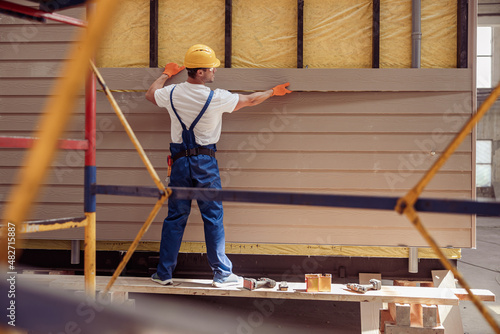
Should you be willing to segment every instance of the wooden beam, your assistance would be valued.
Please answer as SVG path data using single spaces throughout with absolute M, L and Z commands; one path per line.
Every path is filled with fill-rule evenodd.
M 232 0 L 225 0 L 225 49 L 224 68 L 231 68 L 232 64 Z
M 156 68 L 158 67 L 158 13 L 159 9 L 158 0 L 150 0 L 150 32 L 149 55 L 149 67 Z
M 373 0 L 373 16 L 372 39 L 372 68 L 379 68 L 380 50 L 380 0 Z
M 86 216 L 82 218 L 74 218 L 58 219 L 42 221 L 32 222 L 27 222 L 21 226 L 21 232 L 26 233 L 45 232 L 50 231 L 54 231 L 73 228 L 79 228 L 87 226 L 87 221 Z
M 298 12 L 297 23 L 297 68 L 303 68 L 303 34 L 304 30 L 303 28 L 304 6 L 304 0 L 297 0 L 297 8 Z
M 496 296 L 491 291 L 483 289 L 472 289 L 473 294 L 477 297 L 482 301 L 496 302 Z M 465 300 L 469 301 L 471 300 L 470 296 L 466 290 L 462 288 L 452 288 L 453 293 L 461 300 Z
M 174 286 L 166 287 L 153 282 L 149 277 L 118 277 L 113 287 L 113 291 L 124 291 L 142 293 L 186 295 L 223 296 L 236 297 L 269 298 L 311 300 L 370 302 L 422 303 L 436 305 L 458 305 L 458 300 L 449 289 L 409 287 L 382 286 L 381 290 L 371 290 L 364 294 L 357 293 L 346 288 L 345 284 L 332 284 L 332 292 L 306 292 L 306 283 L 288 283 L 289 291 L 278 291 L 278 287 L 266 289 L 248 290 L 234 286 L 221 289 L 212 287 L 212 279 L 174 279 Z M 63 275 L 50 284 L 61 289 L 80 290 L 83 285 L 83 277 Z M 96 278 L 97 290 L 103 290 L 110 277 L 103 276 Z M 20 280 L 24 279 L 21 274 Z
M 468 0 L 458 0 L 457 7 L 457 68 L 468 68 Z

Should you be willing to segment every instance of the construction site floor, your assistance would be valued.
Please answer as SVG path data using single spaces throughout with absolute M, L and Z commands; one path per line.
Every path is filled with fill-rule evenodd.
M 486 289 L 494 293 L 497 297 L 497 301 L 485 303 L 491 314 L 500 325 L 500 302 L 498 296 L 500 296 L 500 218 L 484 217 L 477 217 L 477 245 L 476 249 L 462 249 L 462 257 L 458 262 L 458 269 L 462 273 L 469 284 L 474 288 L 479 288 Z M 480 314 L 474 304 L 469 301 L 463 301 L 459 304 L 465 333 L 474 334 L 493 333 L 493 331 Z

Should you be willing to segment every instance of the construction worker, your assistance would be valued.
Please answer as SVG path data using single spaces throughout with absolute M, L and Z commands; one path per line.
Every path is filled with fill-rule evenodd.
M 281 96 L 291 92 L 286 88 L 290 83 L 280 85 L 268 90 L 245 95 L 232 93 L 222 89 L 212 90 L 204 84 L 213 82 L 220 61 L 209 46 L 197 44 L 188 49 L 182 67 L 174 63 L 167 64 L 163 73 L 150 87 L 146 94 L 146 99 L 156 105 L 168 109 L 171 121 L 171 139 L 170 150 L 173 161 L 169 187 L 178 187 L 221 188 L 221 181 L 217 162 L 215 158 L 216 146 L 221 133 L 222 115 L 245 107 L 258 105 L 274 95 Z M 222 202 L 210 200 L 198 200 L 198 205 L 203 219 L 208 262 L 214 273 L 212 286 L 220 287 L 242 284 L 242 278 L 232 273 L 232 264 L 225 253 L 225 240 Z M 173 284 L 172 277 L 185 228 L 191 208 L 191 200 L 168 199 L 168 216 L 164 219 L 160 249 L 160 258 L 156 273 L 152 277 L 152 281 L 165 285 Z M 188 77 L 185 83 L 165 86 L 166 81 L 184 69 L 187 68 Z

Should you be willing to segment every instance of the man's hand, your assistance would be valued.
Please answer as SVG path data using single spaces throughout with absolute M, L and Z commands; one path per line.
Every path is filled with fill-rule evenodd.
M 285 87 L 287 87 L 291 84 L 288 82 L 284 84 L 278 85 L 272 88 L 273 92 L 273 96 L 282 96 L 292 92 Z
M 177 74 L 185 68 L 185 66 L 179 66 L 178 64 L 174 63 L 168 63 L 165 67 L 163 74 L 167 74 L 170 78 L 171 77 Z

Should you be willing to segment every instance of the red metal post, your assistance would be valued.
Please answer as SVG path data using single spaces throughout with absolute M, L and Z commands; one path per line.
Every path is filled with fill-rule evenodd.
M 0 8 L 10 12 L 22 14 L 36 18 L 43 18 L 76 26 L 83 27 L 87 26 L 86 22 L 78 19 L 63 15 L 55 13 L 51 13 L 29 7 L 13 3 L 6 1 L 0 0 Z
M 85 227 L 84 267 L 85 281 L 85 291 L 89 297 L 95 298 L 96 286 L 96 195 L 90 187 L 96 183 L 96 78 L 90 67 L 89 62 L 86 84 L 85 111 L 85 137 L 88 142 L 88 148 L 85 153 L 84 182 L 84 209 L 87 220 L 87 224 Z M 87 18 L 95 13 L 95 5 L 91 4 L 87 6 Z
M 96 97 L 96 80 L 95 76 L 90 69 L 89 72 L 86 83 L 85 108 L 85 138 L 88 143 L 88 148 L 85 155 L 85 166 L 95 166 L 96 164 Z
M 31 137 L 18 137 L 4 136 L 0 136 L 0 148 L 31 148 L 34 144 L 34 142 L 39 138 Z M 74 140 L 68 139 L 70 140 L 59 140 L 58 147 L 59 149 L 72 150 L 88 150 L 88 142 L 85 140 Z

